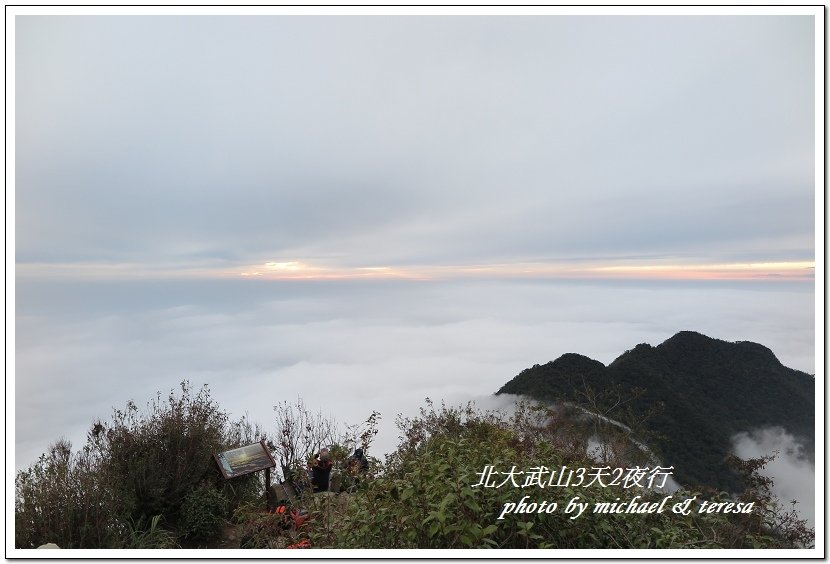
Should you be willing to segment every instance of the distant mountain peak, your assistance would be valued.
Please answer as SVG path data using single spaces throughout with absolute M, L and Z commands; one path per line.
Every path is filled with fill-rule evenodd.
M 671 339 L 678 338 L 700 338 L 708 340 L 718 340 L 696 331 L 688 330 L 681 330 L 674 335 Z
M 722 355 L 738 355 L 744 360 L 765 363 L 773 363 L 779 366 L 783 366 L 771 350 L 763 345 L 749 341 L 740 341 L 732 342 L 714 338 L 692 331 L 681 331 L 657 346 L 656 348 L 666 353 L 673 354 Z
M 592 370 L 605 368 L 605 365 L 598 361 L 577 353 L 565 353 L 551 363 L 555 366 L 561 368 L 569 367 L 574 368 L 580 368 Z
M 677 348 L 704 349 L 733 344 L 729 342 L 711 337 L 698 332 L 690 331 L 680 331 L 668 339 L 658 345 L 654 348 Z
M 683 330 L 685 331 L 680 331 L 665 341 L 664 344 L 669 342 L 700 343 L 708 343 L 721 341 L 719 339 L 713 338 L 698 332 L 689 330 Z
M 596 397 L 632 394 L 626 406 L 632 408 L 631 417 L 658 409 L 645 424 L 645 433 L 656 435 L 653 445 L 665 462 L 676 466 L 676 476 L 687 485 L 697 484 L 735 490 L 740 487 L 724 461 L 732 447 L 732 437 L 737 433 L 773 426 L 781 426 L 791 433 L 804 439 L 809 450 L 814 439 L 815 411 L 815 378 L 809 374 L 783 366 L 768 347 L 749 341 L 731 342 L 713 338 L 694 331 L 681 331 L 657 346 L 641 343 L 621 355 L 607 366 L 578 353 L 567 353 L 550 362 L 524 370 L 504 385 L 497 393 L 517 394 L 548 402 L 564 401 L 579 404 L 590 387 Z M 625 413 L 612 415 L 623 423 L 630 424 Z M 631 392 L 635 388 L 645 390 L 643 394 L 635 397 Z

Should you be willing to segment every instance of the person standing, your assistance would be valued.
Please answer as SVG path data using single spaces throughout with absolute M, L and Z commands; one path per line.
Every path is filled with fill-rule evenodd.
M 313 491 L 315 493 L 321 492 L 329 490 L 329 483 L 332 465 L 328 448 L 323 448 L 314 458 L 311 468 L 311 479 Z
M 365 456 L 362 448 L 357 448 L 349 458 L 347 465 L 351 474 L 356 475 L 368 471 L 369 465 L 368 459 Z

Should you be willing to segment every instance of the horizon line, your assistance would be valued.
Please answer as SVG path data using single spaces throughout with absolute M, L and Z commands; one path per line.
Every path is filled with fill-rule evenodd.
M 582 261 L 542 262 L 508 262 L 447 265 L 349 266 L 315 264 L 300 260 L 271 261 L 255 264 L 227 266 L 213 262 L 182 264 L 158 263 L 15 263 L 15 276 L 27 278 L 97 280 L 208 279 L 250 279 L 280 281 L 394 280 L 431 281 L 462 279 L 519 279 L 612 280 L 763 281 L 775 280 L 790 281 L 815 281 L 815 261 L 694 262 L 686 263 L 659 261 L 629 263 L 621 262 L 586 264 Z

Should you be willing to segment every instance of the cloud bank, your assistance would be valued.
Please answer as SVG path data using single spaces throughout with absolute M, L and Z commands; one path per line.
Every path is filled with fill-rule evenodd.
M 735 454 L 743 459 L 756 458 L 776 454 L 776 458 L 770 462 L 761 470 L 761 474 L 774 480 L 773 492 L 781 501 L 786 509 L 792 508 L 790 501 L 798 501 L 794 508 L 811 526 L 815 527 L 815 463 L 812 457 L 807 455 L 804 446 L 799 439 L 788 433 L 782 427 L 772 427 L 739 434 L 733 438 Z
M 209 383 L 221 405 L 238 416 L 246 412 L 268 426 L 275 403 L 302 397 L 312 410 L 320 409 L 344 422 L 361 422 L 374 408 L 384 416 L 377 452 L 390 452 L 396 444 L 395 413 L 416 413 L 424 398 L 466 401 L 470 398 L 490 395 L 524 368 L 554 359 L 566 352 L 578 352 L 607 363 L 640 342 L 657 344 L 682 329 L 693 329 L 725 340 L 751 340 L 770 346 L 785 365 L 814 372 L 813 293 L 798 283 L 768 286 L 726 284 L 718 288 L 668 283 L 469 282 L 283 283 L 229 280 L 210 283 L 197 282 L 69 284 L 56 282 L 18 287 L 16 339 L 16 442 L 19 466 L 29 462 L 62 432 L 79 441 L 94 417 L 104 417 L 131 398 L 141 402 L 187 378 L 195 385 Z

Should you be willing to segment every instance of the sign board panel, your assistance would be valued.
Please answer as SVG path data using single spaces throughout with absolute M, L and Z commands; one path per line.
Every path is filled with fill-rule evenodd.
M 230 479 L 262 470 L 275 467 L 276 463 L 262 442 L 258 442 L 234 449 L 213 455 L 216 462 L 225 479 Z

